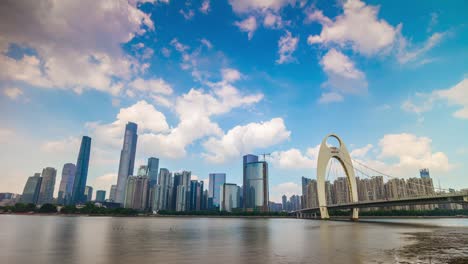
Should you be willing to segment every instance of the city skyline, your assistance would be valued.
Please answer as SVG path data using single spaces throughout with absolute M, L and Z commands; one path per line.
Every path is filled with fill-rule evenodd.
M 0 176 L 0 192 L 21 193 L 29 176 L 47 167 L 55 168 L 59 177 L 64 163 L 75 163 L 82 135 L 93 138 L 87 185 L 110 192 L 110 186 L 117 183 L 119 159 L 126 124 L 133 121 L 139 125 L 134 166 L 147 165 L 150 157 L 159 158 L 158 168 L 168 168 L 171 172 L 189 170 L 207 189 L 209 172 L 226 172 L 226 182 L 242 185 L 243 170 L 240 164 L 243 155 L 268 153 L 270 199 L 279 203 L 284 192 L 289 197 L 302 191 L 300 176 L 314 179 L 318 145 L 325 134 L 338 133 L 347 142 L 352 157 L 394 176 L 406 178 L 419 177 L 419 169 L 428 168 L 436 185 L 460 189 L 468 186 L 467 170 L 468 144 L 464 139 L 468 126 L 466 113 L 468 93 L 466 44 L 468 38 L 464 13 L 466 2 L 420 3 L 364 1 L 352 0 L 331 5 L 322 0 L 314 4 L 301 1 L 274 1 L 270 4 L 256 5 L 256 1 L 213 1 L 207 10 L 195 1 L 189 7 L 178 1 L 156 1 L 152 3 L 121 2 L 106 9 L 97 3 L 90 3 L 90 9 L 76 3 L 69 6 L 55 5 L 64 12 L 55 15 L 71 27 L 60 28 L 48 17 L 37 17 L 46 7 L 32 3 L 26 8 L 9 2 L 2 5 L 0 20 L 0 67 L 7 70 L 0 73 L 0 165 L 5 170 Z M 365 21 L 367 31 L 377 33 L 365 35 L 353 29 L 353 21 Z M 339 27 L 355 34 L 332 35 Z M 55 181 L 54 197 L 58 196 L 60 178 Z M 89 23 L 83 23 L 80 13 L 89 16 Z M 124 10 L 132 10 L 137 18 L 133 20 Z M 18 21 L 13 18 L 19 11 L 25 19 Z M 402 4 L 407 6 L 408 12 L 400 12 Z M 111 23 L 99 19 L 104 13 Z

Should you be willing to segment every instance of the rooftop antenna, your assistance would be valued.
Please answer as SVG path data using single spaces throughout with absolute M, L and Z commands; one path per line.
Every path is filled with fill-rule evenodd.
M 266 156 L 271 156 L 271 153 L 261 153 L 263 154 L 258 154 L 262 156 L 263 156 L 263 161 L 266 161 Z

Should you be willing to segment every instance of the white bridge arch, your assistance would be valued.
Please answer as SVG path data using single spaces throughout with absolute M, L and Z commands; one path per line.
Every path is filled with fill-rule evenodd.
M 322 141 L 319 152 L 317 166 L 317 186 L 318 200 L 320 211 L 321 219 L 329 219 L 325 189 L 325 178 L 327 166 L 330 160 L 334 157 L 341 164 L 345 172 L 348 182 L 351 203 L 357 203 L 358 199 L 357 186 L 351 158 L 349 153 L 345 145 L 342 141 L 341 138 L 334 134 L 329 134 Z M 327 140 L 331 137 L 336 139 L 339 143 L 339 147 L 332 147 L 327 145 Z M 358 220 L 358 208 L 352 208 L 352 220 Z

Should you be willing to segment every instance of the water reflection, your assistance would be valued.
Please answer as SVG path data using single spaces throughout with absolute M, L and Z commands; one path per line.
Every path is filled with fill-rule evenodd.
M 219 263 L 223 264 L 236 263 L 375 263 L 396 262 L 395 250 L 408 244 L 405 233 L 430 232 L 436 229 L 425 226 L 379 224 L 289 219 L 232 219 L 210 218 L 140 218 L 25 216 L 0 215 L 0 263 L 135 263 Z M 468 227 L 468 219 L 464 223 Z

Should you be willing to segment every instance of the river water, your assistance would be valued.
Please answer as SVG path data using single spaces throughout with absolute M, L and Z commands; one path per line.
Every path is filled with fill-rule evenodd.
M 341 263 L 468 263 L 468 219 L 414 219 L 366 220 L 371 222 L 322 221 L 297 219 L 196 218 L 116 217 L 77 217 L 53 216 L 0 215 L 0 263 L 23 263 L 27 264 L 38 263 L 204 263 Z

